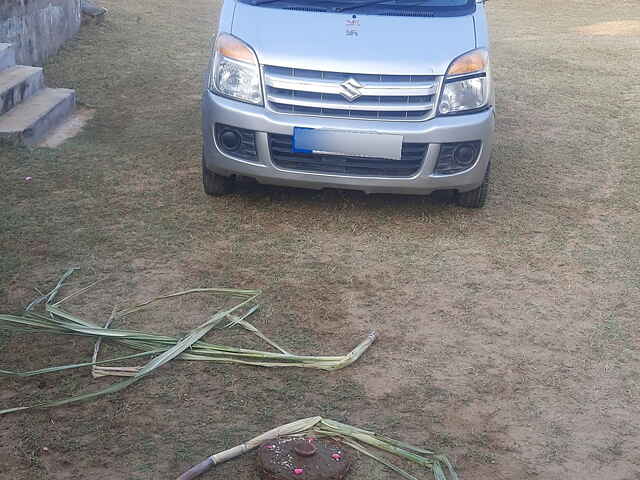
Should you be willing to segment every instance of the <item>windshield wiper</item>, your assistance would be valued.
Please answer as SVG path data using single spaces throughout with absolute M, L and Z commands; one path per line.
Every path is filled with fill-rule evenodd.
M 310 8 L 327 11 L 326 7 L 310 2 L 291 0 L 247 0 L 247 3 L 254 6 L 258 6 L 270 3 L 274 3 L 279 2 L 286 4 L 286 8 L 298 8 L 303 9 Z
M 401 7 L 403 8 L 425 6 L 430 3 L 430 0 L 409 0 L 405 1 L 399 0 L 370 0 L 365 2 L 349 4 L 349 1 L 341 6 L 329 7 L 318 2 L 299 0 L 244 0 L 250 4 L 256 6 L 272 3 L 280 2 L 285 4 L 289 7 L 293 7 L 321 9 L 338 13 L 355 9 L 378 5 L 384 5 Z M 321 2 L 325 4 L 330 2 Z
M 407 7 L 427 6 L 424 4 L 428 4 L 431 2 L 428 0 L 421 0 L 405 2 L 400 2 L 397 0 L 372 0 L 370 1 L 356 4 L 348 5 L 349 4 L 331 9 L 336 12 L 341 12 L 353 9 L 360 8 L 377 5 L 390 4 L 390 6 Z M 271 0 L 264 0 L 269 1 Z
M 372 0 L 372 1 L 360 3 L 360 4 L 347 5 L 340 7 L 334 7 L 332 10 L 335 12 L 342 12 L 348 10 L 360 8 L 370 6 L 388 3 L 391 0 Z M 270 0 L 265 0 L 268 1 Z
M 283 1 L 281 0 L 250 0 L 250 4 L 255 6 L 264 4 L 268 3 L 272 3 L 280 1 Z

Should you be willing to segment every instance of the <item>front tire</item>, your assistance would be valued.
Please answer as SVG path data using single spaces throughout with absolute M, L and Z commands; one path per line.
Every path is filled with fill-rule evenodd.
M 467 208 L 481 208 L 485 206 L 489 190 L 490 169 L 491 165 L 490 162 L 487 166 L 482 184 L 477 188 L 468 192 L 458 193 L 457 198 L 457 205 Z
M 206 194 L 212 196 L 222 196 L 232 192 L 235 184 L 235 179 L 232 177 L 225 177 L 209 170 L 206 166 L 206 164 L 203 157 L 202 162 L 202 169 L 203 187 Z

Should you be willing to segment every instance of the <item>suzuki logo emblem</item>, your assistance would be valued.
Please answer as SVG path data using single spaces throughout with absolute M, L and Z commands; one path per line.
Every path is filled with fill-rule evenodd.
M 344 82 L 340 86 L 340 94 L 347 100 L 351 102 L 358 98 L 362 96 L 361 90 L 363 87 L 363 85 L 353 78 L 350 78 Z

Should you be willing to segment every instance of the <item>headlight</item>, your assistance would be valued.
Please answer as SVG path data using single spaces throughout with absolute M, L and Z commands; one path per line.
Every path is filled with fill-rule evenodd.
M 477 49 L 463 55 L 454 60 L 449 67 L 444 80 L 444 84 L 438 110 L 441 115 L 461 113 L 478 110 L 487 106 L 490 100 L 490 92 L 491 84 L 488 52 L 484 49 Z
M 218 94 L 249 103 L 261 105 L 263 103 L 258 62 L 255 54 L 251 48 L 243 42 L 232 35 L 222 33 L 217 36 L 214 49 L 211 73 L 209 80 L 209 89 Z

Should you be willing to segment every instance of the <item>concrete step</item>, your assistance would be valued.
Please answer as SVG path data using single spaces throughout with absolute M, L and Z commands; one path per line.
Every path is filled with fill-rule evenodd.
M 26 66 L 14 66 L 0 72 L 0 115 L 4 114 L 31 96 L 44 87 L 44 78 L 42 68 Z
M 15 48 L 12 44 L 6 43 L 0 43 L 0 71 L 13 66 L 16 64 L 15 52 Z
M 75 91 L 67 89 L 57 89 L 45 88 L 40 91 L 0 117 L 0 143 L 16 145 L 34 145 L 44 138 L 50 129 L 64 121 L 73 111 L 75 107 Z

